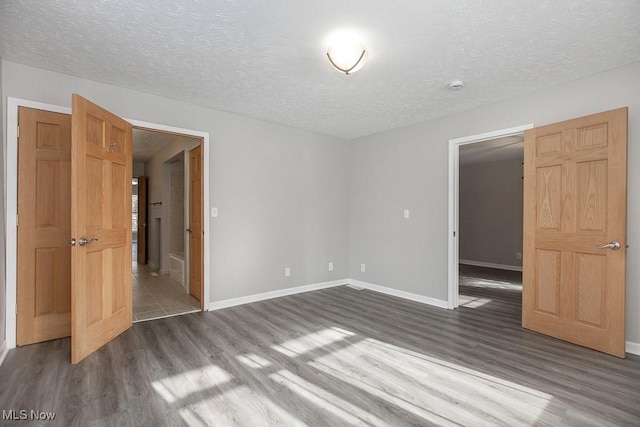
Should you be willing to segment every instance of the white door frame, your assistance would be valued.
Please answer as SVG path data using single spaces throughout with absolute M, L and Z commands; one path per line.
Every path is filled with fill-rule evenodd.
M 16 348 L 17 306 L 17 198 L 18 164 L 17 160 L 18 150 L 18 107 L 25 107 L 67 114 L 71 114 L 71 108 L 11 97 L 7 97 L 7 119 L 5 169 L 6 197 L 5 201 L 6 239 L 6 336 L 7 349 Z M 210 254 L 210 234 L 207 220 L 210 201 L 209 193 L 210 189 L 209 180 L 210 150 L 209 133 L 149 122 L 124 118 L 135 127 L 167 132 L 202 138 L 204 158 L 204 172 L 203 219 L 204 231 L 203 258 L 204 268 L 203 287 L 204 311 L 208 310 L 210 287 L 210 266 L 208 261 Z
M 448 223 L 448 309 L 454 309 L 458 307 L 459 279 L 458 275 L 459 253 L 458 228 L 459 230 L 459 150 L 460 146 L 476 143 L 499 138 L 524 134 L 525 130 L 533 128 L 533 123 L 519 126 L 449 140 L 449 177 L 448 184 L 449 188 L 448 199 L 449 208 Z

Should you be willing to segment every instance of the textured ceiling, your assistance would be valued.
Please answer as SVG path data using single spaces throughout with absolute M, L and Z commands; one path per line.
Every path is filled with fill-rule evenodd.
M 508 98 L 635 62 L 640 61 L 640 0 L 534 0 L 530 1 L 452 0 L 405 0 L 398 2 L 383 0 L 189 0 L 88 1 L 84 0 L 3 0 L 0 4 L 0 57 L 12 61 L 140 90 L 261 119 L 350 139 L 391 129 Z M 334 30 L 344 28 L 360 29 L 369 48 L 369 63 L 357 73 L 346 77 L 333 70 L 325 57 L 325 38 Z M 466 84 L 463 90 L 451 93 L 446 86 L 453 79 L 462 79 Z
M 177 142 L 181 143 L 194 141 L 194 138 L 171 134 L 134 128 L 133 131 L 133 162 L 145 162 L 151 158 L 154 154 L 168 144 Z
M 523 136 L 511 136 L 461 146 L 459 152 L 459 165 L 467 165 L 502 161 L 515 159 L 524 160 L 524 140 Z

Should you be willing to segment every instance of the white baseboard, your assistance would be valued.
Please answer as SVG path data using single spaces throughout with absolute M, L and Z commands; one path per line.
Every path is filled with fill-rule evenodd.
M 627 341 L 626 344 L 626 352 L 632 354 L 636 355 L 640 355 L 640 343 L 630 342 L 632 341 Z
M 8 353 L 9 350 L 6 339 L 5 342 L 4 340 L 1 345 L 0 343 L 0 366 L 1 366 L 5 358 Z
M 299 286 L 275 291 L 274 291 L 251 295 L 247 296 L 212 302 L 208 305 L 207 310 L 217 310 L 260 301 L 306 292 L 344 285 L 349 283 L 348 279 L 339 280 Z
M 523 270 L 522 266 L 517 266 L 501 264 L 489 263 L 485 262 L 477 261 L 466 260 L 460 259 L 458 264 L 463 264 L 467 265 L 483 267 L 498 269 L 513 271 L 517 271 L 522 272 Z
M 381 286 L 353 279 L 349 279 L 349 285 L 353 286 L 357 288 L 362 288 L 409 300 L 441 308 L 448 309 L 448 303 L 447 301 L 424 296 L 395 289 Z

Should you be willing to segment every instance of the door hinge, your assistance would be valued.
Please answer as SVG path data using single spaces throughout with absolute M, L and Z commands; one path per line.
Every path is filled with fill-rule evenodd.
M 16 227 L 18 227 L 19 221 L 19 216 L 20 215 L 16 214 Z
M 21 127 L 17 126 L 17 136 L 18 140 L 20 136 L 20 128 Z

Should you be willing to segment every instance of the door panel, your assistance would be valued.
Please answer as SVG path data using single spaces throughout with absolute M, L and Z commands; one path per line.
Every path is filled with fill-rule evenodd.
M 71 224 L 72 234 L 79 242 L 71 249 L 72 339 L 72 362 L 77 363 L 132 325 L 131 250 L 131 222 L 130 218 L 132 166 L 131 125 L 125 121 L 74 93 L 72 100 L 72 175 Z M 97 239 L 81 246 L 80 238 Z
M 203 274 L 202 243 L 203 230 L 202 223 L 202 164 L 201 145 L 190 151 L 190 199 L 189 216 L 190 229 L 189 238 L 189 293 L 200 301 L 202 307 L 202 278 Z
M 70 207 L 71 163 L 71 119 L 69 115 L 20 107 L 19 111 L 18 216 L 17 298 L 18 306 L 17 329 L 17 345 L 24 345 L 69 336 L 71 327 L 70 291 L 71 287 L 70 248 L 68 241 L 71 235 Z
M 146 176 L 138 177 L 138 227 L 137 240 L 138 238 L 137 247 L 137 262 L 140 264 L 147 264 L 147 232 L 147 185 L 148 179 Z
M 625 358 L 626 216 L 627 129 L 627 108 L 622 108 L 530 130 L 525 132 L 524 232 L 525 236 L 523 281 L 523 327 L 581 345 Z M 617 250 L 596 247 L 614 241 L 620 242 L 621 248 Z

